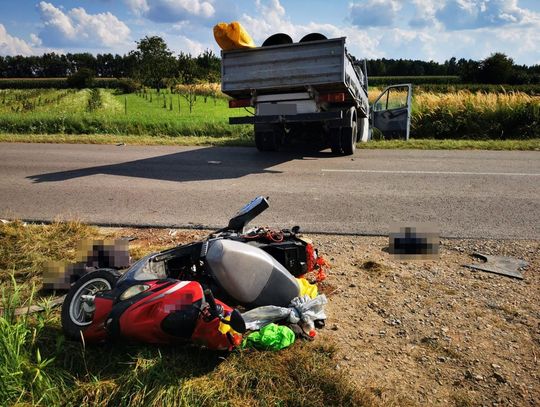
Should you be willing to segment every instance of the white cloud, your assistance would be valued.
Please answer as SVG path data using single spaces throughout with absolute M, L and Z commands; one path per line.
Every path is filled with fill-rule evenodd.
M 42 45 L 42 41 L 41 40 L 36 34 L 32 33 L 30 35 L 31 42 L 30 42 L 32 46 L 38 47 Z
M 393 25 L 394 21 L 401 6 L 397 0 L 366 0 L 359 3 L 351 3 L 349 11 L 352 24 L 360 28 L 378 26 L 389 26 Z
M 448 0 L 444 6 L 435 13 L 436 17 L 449 29 L 454 30 L 499 26 L 521 22 L 529 12 L 519 7 L 516 0 Z
M 125 0 L 128 5 L 136 15 L 145 17 L 156 22 L 176 22 L 185 21 L 195 17 L 206 19 L 213 17 L 215 13 L 215 9 L 211 1 L 197 0 Z
M 377 49 L 378 41 L 367 34 L 369 33 L 351 26 L 338 27 L 332 24 L 312 22 L 303 25 L 299 24 L 294 24 L 287 15 L 286 11 L 278 0 L 270 0 L 266 1 L 256 0 L 256 13 L 252 15 L 247 14 L 243 14 L 239 20 L 244 27 L 252 37 L 257 45 L 261 45 L 263 41 L 271 35 L 280 32 L 290 35 L 294 41 L 299 41 L 304 35 L 315 32 L 323 34 L 330 38 L 346 36 L 349 49 L 357 56 L 366 57 L 376 57 L 382 55 L 381 51 Z
M 415 8 L 415 14 L 413 18 L 408 22 L 411 27 L 418 28 L 435 25 L 439 23 L 435 16 L 437 10 L 444 6 L 443 2 L 435 0 L 411 0 Z
M 129 27 L 115 16 L 109 12 L 94 14 L 88 14 L 84 8 L 80 7 L 71 9 L 67 13 L 51 4 L 41 0 L 38 6 L 43 24 L 43 28 L 38 35 L 43 44 L 53 46 L 98 47 L 110 47 L 118 45 L 125 44 L 129 37 L 130 33 Z
M 32 54 L 32 49 L 30 45 L 25 41 L 17 37 L 12 36 L 8 33 L 3 24 L 0 24 L 0 55 L 28 55 Z
M 271 0 L 268 2 L 263 2 L 259 0 L 256 0 L 256 6 L 257 14 L 253 15 L 243 14 L 240 20 L 243 25 L 253 39 L 261 43 L 270 35 L 280 32 L 291 35 L 295 34 L 299 27 L 300 26 L 295 25 L 286 17 L 284 8 L 280 4 L 279 0 Z
M 173 49 L 176 49 L 185 53 L 189 53 L 193 56 L 197 56 L 201 54 L 206 50 L 210 48 L 208 45 L 202 43 L 188 38 L 181 35 L 171 39 L 171 45 Z
M 130 8 L 133 12 L 139 16 L 149 11 L 149 6 L 146 0 L 125 0 L 126 3 Z

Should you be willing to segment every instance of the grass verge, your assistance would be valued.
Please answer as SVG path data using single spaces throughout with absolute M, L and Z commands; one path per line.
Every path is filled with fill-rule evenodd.
M 399 140 L 389 140 L 371 141 L 367 143 L 360 143 L 356 145 L 362 149 L 411 149 L 434 150 L 515 150 L 536 151 L 540 150 L 540 139 L 518 140 L 454 140 L 446 139 L 442 140 L 428 139 L 411 139 L 407 141 Z
M 221 137 L 199 136 L 185 136 L 173 137 L 169 136 L 121 135 L 97 134 L 81 135 L 51 134 L 0 134 L 0 142 L 46 143 L 90 144 L 114 144 L 123 143 L 133 145 L 158 145 L 181 146 L 206 146 L 210 145 L 219 146 L 254 146 L 254 143 L 250 136 L 246 135 L 226 136 Z
M 332 345 L 318 342 L 310 343 L 298 342 L 290 348 L 280 352 L 264 352 L 252 350 L 237 351 L 230 354 L 207 351 L 190 345 L 182 346 L 159 347 L 124 343 L 84 347 L 76 342 L 65 341 L 61 330 L 58 310 L 46 309 L 44 313 L 16 316 L 13 310 L 37 301 L 37 281 L 29 282 L 25 277 L 39 274 L 41 261 L 69 258 L 74 251 L 75 241 L 89 236 L 100 237 L 98 230 L 75 222 L 46 225 L 26 225 L 20 221 L 0 225 L 1 270 L 5 279 L 1 287 L 0 340 L 0 405 L 68 405 L 79 406 L 102 405 L 188 406 L 241 405 L 325 406 L 330 405 L 371 406 L 377 404 L 376 396 L 369 391 L 353 386 L 347 377 L 336 368 L 335 349 Z
M 237 146 L 254 147 L 254 142 L 251 136 L 247 134 L 227 137 L 192 136 L 181 137 L 159 136 L 140 136 L 99 134 L 93 135 L 35 134 L 0 134 L 0 142 L 45 143 L 92 144 L 117 144 L 122 143 L 132 145 L 139 145 L 188 146 Z M 436 150 L 515 150 L 536 151 L 540 150 L 540 139 L 518 140 L 459 140 L 413 139 L 408 141 L 396 140 L 373 140 L 367 143 L 357 143 L 358 148 L 363 149 L 413 149 Z
M 77 222 L 54 222 L 48 225 L 39 225 L 25 224 L 19 221 L 8 223 L 0 225 L 0 283 L 9 282 L 13 276 L 16 280 L 27 282 L 34 277 L 41 277 L 42 270 L 45 262 L 49 261 L 74 260 L 78 243 L 83 239 L 96 236 L 98 233 L 96 228 Z

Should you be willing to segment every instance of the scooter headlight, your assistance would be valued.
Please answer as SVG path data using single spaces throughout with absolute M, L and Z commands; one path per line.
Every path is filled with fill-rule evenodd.
M 140 285 L 135 285 L 130 287 L 123 292 L 120 296 L 119 299 L 122 301 L 126 300 L 135 296 L 149 289 L 150 287 L 149 285 L 145 284 L 138 284 Z

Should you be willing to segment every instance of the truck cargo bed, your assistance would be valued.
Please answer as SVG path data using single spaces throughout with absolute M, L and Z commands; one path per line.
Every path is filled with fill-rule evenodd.
M 354 69 L 345 49 L 345 38 L 336 38 L 317 41 L 272 46 L 222 52 L 222 92 L 235 98 L 249 97 L 254 90 L 258 95 L 265 94 L 304 91 L 310 86 L 320 92 L 345 92 L 348 99 L 354 99 L 359 100 L 368 95 L 361 95 L 365 77 Z

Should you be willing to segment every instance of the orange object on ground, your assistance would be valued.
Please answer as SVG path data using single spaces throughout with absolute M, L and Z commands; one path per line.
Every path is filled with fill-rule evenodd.
M 250 36 L 240 23 L 236 22 L 229 23 L 231 24 L 223 23 L 219 23 L 215 25 L 213 30 L 215 39 L 222 50 L 227 51 L 237 49 L 250 48 L 254 48 L 255 44 Z

